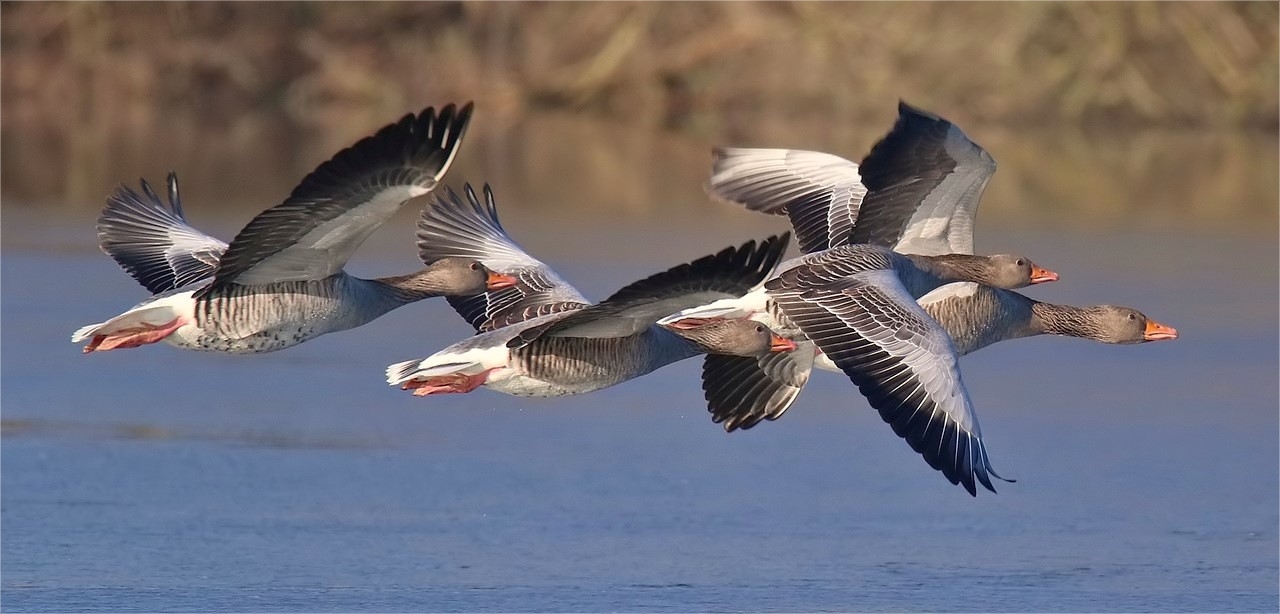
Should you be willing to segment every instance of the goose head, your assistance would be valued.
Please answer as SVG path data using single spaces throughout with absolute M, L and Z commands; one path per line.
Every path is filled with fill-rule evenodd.
M 473 259 L 448 257 L 435 261 L 419 272 L 404 279 L 399 285 L 403 289 L 433 295 L 456 296 L 464 296 L 499 290 L 516 285 L 517 279 L 512 276 L 491 270 L 482 263 Z
M 988 264 L 985 283 L 992 286 L 1004 289 L 1016 289 L 1035 284 L 1059 280 L 1058 274 L 1035 264 L 1029 259 L 1023 256 L 1011 254 L 997 254 L 986 258 Z
M 773 352 L 783 352 L 795 350 L 797 346 L 794 341 L 781 337 L 764 324 L 746 319 L 720 319 L 686 318 L 663 325 L 664 328 L 692 342 L 706 353 L 742 356 L 758 356 Z
M 1079 325 L 1089 338 L 1105 343 L 1122 344 L 1134 344 L 1152 341 L 1177 339 L 1178 330 L 1153 320 L 1138 310 L 1122 306 L 1102 305 L 1088 310 L 1088 315 Z

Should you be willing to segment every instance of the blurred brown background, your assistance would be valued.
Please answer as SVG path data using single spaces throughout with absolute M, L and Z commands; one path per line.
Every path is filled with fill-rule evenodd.
M 144 175 L 158 182 L 170 168 L 180 171 L 187 201 L 262 209 L 280 199 L 315 163 L 400 114 L 447 101 L 477 101 L 472 138 L 449 183 L 493 181 L 500 197 L 597 210 L 648 210 L 695 198 L 705 177 L 710 144 L 815 148 L 858 159 L 891 124 L 900 97 L 956 121 L 1002 164 L 983 210 L 1016 219 L 1050 212 L 1065 223 L 1084 219 L 1116 224 L 1187 222 L 1275 229 L 1278 95 L 1277 2 L 992 3 L 660 2 L 189 3 L 5 2 L 2 6 L 2 194 L 5 204 L 94 211 L 114 185 Z

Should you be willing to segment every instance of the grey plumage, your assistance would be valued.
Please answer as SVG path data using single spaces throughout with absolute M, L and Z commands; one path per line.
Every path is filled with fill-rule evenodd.
M 196 296 L 201 299 L 231 284 L 252 285 L 256 283 L 324 278 L 339 272 L 357 247 L 411 198 L 431 191 L 451 165 L 470 120 L 472 106 L 469 102 L 460 109 L 448 104 L 437 114 L 433 108 L 409 115 L 334 155 L 304 178 L 284 202 L 257 215 L 237 234 L 220 260 L 213 282 Z
M 506 342 L 519 368 L 533 378 L 571 390 L 601 388 L 634 378 L 676 361 L 702 354 L 702 350 L 677 333 L 655 325 L 658 319 L 673 312 L 719 298 L 744 294 L 772 273 L 788 243 L 789 234 L 766 239 L 758 245 L 753 241 L 673 268 L 629 285 L 602 302 L 520 330 Z
M 981 284 L 957 283 L 944 286 L 920 299 L 921 306 L 948 332 L 958 355 L 964 355 L 1002 341 L 1044 334 L 1074 337 L 1110 344 L 1133 344 L 1177 337 L 1176 330 L 1154 321 L 1140 311 L 1128 307 L 1109 305 L 1082 307 L 1041 302 L 1018 293 Z
M 766 285 L 771 299 L 782 313 L 778 321 L 796 325 L 855 383 L 887 422 L 948 479 L 974 493 L 975 482 L 989 488 L 990 467 L 978 432 L 954 431 L 938 443 L 956 446 L 949 460 L 936 450 L 931 456 L 924 436 L 900 425 L 895 408 L 904 401 L 880 390 L 877 375 L 896 368 L 899 387 L 925 367 L 944 371 L 955 362 L 945 333 L 913 300 L 946 283 L 960 279 L 999 284 L 1011 288 L 1031 283 L 1035 269 L 1027 260 L 1025 282 L 1009 261 L 997 270 L 992 259 L 971 256 L 973 219 L 980 195 L 996 166 L 990 156 L 948 121 L 901 103 L 898 122 L 859 165 L 827 154 L 789 150 L 716 150 L 709 192 L 757 211 L 788 215 L 806 256 Z M 704 364 L 704 384 L 713 417 L 730 431 L 780 416 L 795 399 L 805 383 L 809 366 L 788 355 L 769 364 L 748 362 Z M 932 324 L 898 340 L 900 356 L 893 356 L 875 342 L 873 324 L 902 332 L 906 321 Z M 934 390 L 934 398 L 924 393 L 905 401 L 937 403 L 945 391 Z M 916 364 L 901 363 L 909 347 Z M 716 382 L 716 378 L 732 376 L 733 383 Z M 962 388 L 956 369 L 952 383 Z M 913 255 L 895 255 L 889 248 Z M 881 285 L 867 285 L 868 276 Z
M 789 217 L 801 251 L 810 253 L 849 243 L 860 205 L 866 193 L 856 164 L 834 155 L 811 151 L 776 149 L 749 149 L 718 147 L 713 150 L 713 169 L 706 188 L 712 196 L 759 212 Z
M 978 203 L 987 183 L 996 170 L 996 163 L 988 153 L 947 120 L 900 101 L 898 119 L 888 134 L 874 146 L 858 167 L 866 193 L 850 241 L 891 247 L 897 251 L 925 255 L 952 253 L 972 254 L 974 222 Z
M 85 352 L 131 347 L 161 341 L 189 349 L 241 353 L 275 351 L 326 333 L 360 326 L 405 303 L 442 294 L 482 292 L 488 287 L 488 270 L 473 261 L 450 260 L 412 275 L 367 280 L 352 277 L 341 270 L 354 249 L 411 197 L 429 192 L 451 165 L 469 121 L 471 104 L 459 109 L 450 104 L 438 114 L 431 108 L 412 114 L 339 152 L 302 180 L 287 201 L 254 217 L 229 245 L 189 227 L 183 215 L 175 173 L 168 177 L 168 206 L 142 181 L 142 196 L 125 186 L 110 197 L 98 225 L 102 248 L 155 296 L 107 322 L 83 327 L 72 336 L 74 341 L 89 340 Z
M 743 334 L 718 336 L 723 345 L 697 337 L 694 332 L 657 326 L 656 321 L 672 312 L 710 300 L 744 294 L 773 273 L 790 237 L 786 234 L 758 243 L 754 241 L 670 269 L 628 285 L 601 303 L 568 311 L 546 314 L 496 327 L 459 342 L 427 358 L 394 364 L 387 368 L 388 382 L 424 394 L 439 392 L 466 392 L 481 384 L 504 393 L 525 396 L 552 396 L 590 392 L 638 377 L 670 363 L 709 351 L 761 353 L 769 351 L 773 333 L 761 325 L 743 321 L 730 323 L 733 327 L 746 329 Z M 520 251 L 519 257 L 510 259 L 523 267 L 545 267 L 517 248 L 502 232 L 500 241 L 493 233 L 486 239 L 502 250 Z M 473 213 L 489 216 L 489 211 L 472 207 Z M 548 270 L 540 278 L 560 279 Z M 725 322 L 707 325 L 723 327 Z
M 776 420 L 790 407 L 809 379 L 814 357 L 815 345 L 808 341 L 799 341 L 797 349 L 786 353 L 772 353 L 762 357 L 750 357 L 719 355 L 709 355 L 704 358 L 702 379 L 704 392 L 714 422 L 722 425 L 727 431 L 750 428 L 762 420 Z
M 858 165 L 824 153 L 783 150 L 716 150 L 710 190 L 716 195 L 756 211 L 788 215 L 806 254 L 853 243 L 868 243 L 902 252 L 914 265 L 928 270 L 938 265 L 956 270 L 988 265 L 973 255 L 973 222 L 980 196 L 996 166 L 990 156 L 949 121 L 901 103 L 897 124 Z M 926 397 L 895 397 L 890 392 L 918 389 L 920 364 L 913 365 L 883 352 L 869 324 L 892 325 L 903 340 L 915 339 L 936 370 L 954 363 L 956 357 L 999 341 L 1038 334 L 1063 334 L 1117 344 L 1176 338 L 1177 332 L 1131 309 L 1119 307 L 1078 308 L 1038 302 L 1012 291 L 1024 276 L 1015 256 L 992 256 L 1006 265 L 1004 278 L 970 277 L 986 283 L 950 283 L 935 287 L 938 276 L 909 275 L 885 276 L 884 288 L 918 298 L 922 311 L 914 303 L 891 306 L 867 299 L 874 291 L 852 287 L 859 274 L 847 265 L 788 273 L 805 291 L 775 298 L 785 312 L 774 320 L 804 324 L 822 339 L 822 356 L 852 378 L 888 423 L 955 483 L 958 478 L 972 494 L 990 468 L 980 439 L 961 441 L 949 431 L 941 439 L 965 448 L 948 459 L 927 453 L 926 435 L 944 432 L 914 418 L 904 419 L 894 408 Z M 796 359 L 813 355 L 802 346 L 796 353 L 755 361 L 705 360 L 704 385 L 713 419 L 732 431 L 781 416 L 805 384 L 793 375 L 811 368 Z M 866 188 L 861 199 L 850 199 L 831 187 L 857 181 Z M 1025 262 L 1029 280 L 1057 278 Z M 837 305 L 843 319 L 856 319 L 865 330 L 834 318 Z M 941 331 L 950 349 L 929 340 Z M 933 324 L 908 333 L 907 322 Z
M 923 311 L 902 283 L 899 274 L 887 269 L 869 269 L 826 283 L 814 283 L 804 275 L 783 275 L 765 284 L 770 294 L 789 317 L 855 384 L 880 415 L 932 467 L 942 472 L 953 484 L 961 484 L 971 494 L 976 494 L 975 481 L 994 492 L 989 476 L 999 477 L 991 466 L 971 402 L 963 384 L 947 332 Z
M 204 280 L 212 275 L 227 247 L 226 243 L 196 230 L 188 224 L 182 210 L 176 173 L 169 173 L 167 180 L 168 207 L 156 194 L 145 179 L 140 180 L 142 196 L 126 185 L 122 185 L 110 196 L 97 224 L 100 247 L 140 284 L 153 294 L 159 294 Z
M 874 244 L 901 252 L 925 255 L 973 253 L 972 234 L 978 201 L 997 165 L 988 153 L 948 120 L 900 102 L 897 122 L 858 164 L 831 154 L 803 150 L 714 148 L 712 173 L 706 189 L 715 197 L 767 214 L 788 216 L 802 252 L 809 253 L 851 243 Z
M 468 183 L 464 188 L 465 200 L 450 188 L 434 196 L 423 210 L 418 224 L 417 243 L 421 260 L 427 264 L 446 257 L 474 258 L 494 270 L 518 279 L 513 287 L 476 295 L 448 297 L 449 304 L 479 332 L 485 332 L 541 316 L 581 309 L 591 304 L 580 292 L 544 263 L 532 257 L 511 238 L 499 221 L 493 192 L 487 184 L 483 187 L 484 199 L 482 203 Z

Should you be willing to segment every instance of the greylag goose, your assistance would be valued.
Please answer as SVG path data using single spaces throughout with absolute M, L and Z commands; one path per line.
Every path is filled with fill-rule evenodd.
M 709 191 L 714 195 L 756 211 L 789 215 L 801 246 L 807 253 L 860 241 L 890 247 L 899 252 L 919 254 L 972 253 L 974 216 L 979 198 L 996 165 L 987 153 L 950 122 L 902 104 L 898 123 L 859 165 L 829 154 L 793 150 L 717 149 Z M 1079 308 L 1038 302 L 1010 290 L 969 282 L 945 284 L 918 298 L 918 302 L 947 334 L 956 357 L 1002 340 L 1040 334 L 1070 335 L 1110 343 L 1131 343 L 1176 338 L 1177 332 L 1130 308 L 1110 306 Z M 779 417 L 791 405 L 807 381 L 812 366 L 840 370 L 827 354 L 802 344 L 796 352 L 757 359 L 709 355 L 704 363 L 704 387 L 714 420 L 730 431 Z
M 973 281 L 1009 290 L 1057 280 L 1059 276 L 1017 255 L 973 256 L 972 229 L 977 200 L 995 166 L 989 155 L 949 123 L 900 103 L 900 119 L 894 130 L 872 149 L 859 174 L 859 165 L 830 154 L 797 150 L 716 148 L 708 190 L 713 196 L 765 213 L 789 216 L 802 252 L 810 256 L 830 252 L 826 259 L 838 259 L 842 250 L 851 257 L 902 259 L 883 253 L 891 249 L 906 256 L 914 265 L 892 268 L 904 274 L 903 281 L 912 295 L 918 297 L 949 281 Z M 667 318 L 670 322 L 681 317 L 767 317 L 768 295 L 763 289 L 733 301 L 722 301 Z M 911 119 L 918 117 L 937 121 L 926 127 Z M 782 265 L 783 269 L 801 262 L 797 259 Z
M 830 154 L 797 150 L 720 148 L 715 151 L 709 191 L 716 196 L 755 211 L 790 216 L 800 245 L 814 251 L 858 241 L 890 246 L 897 252 L 922 254 L 973 253 L 973 223 L 981 194 L 996 166 L 989 154 L 948 121 L 900 102 L 896 125 L 859 165 Z M 951 283 L 938 288 L 917 300 L 950 335 L 959 356 L 999 341 L 1042 334 L 1066 335 L 1118 345 L 1176 338 L 1178 332 L 1131 308 L 1106 305 L 1083 308 L 1038 302 L 1015 292 L 976 283 Z M 805 342 L 797 352 L 765 358 L 758 363 L 735 357 L 708 356 L 704 363 L 704 387 L 714 421 L 730 431 L 778 418 L 789 408 L 807 381 L 812 366 L 838 371 L 820 352 L 815 363 L 808 359 Z
M 101 247 L 154 296 L 107 322 L 82 327 L 73 334 L 73 342 L 88 341 L 85 352 L 135 347 L 161 341 L 186 349 L 235 353 L 258 353 L 284 349 L 326 333 L 358 327 L 404 304 L 434 296 L 473 293 L 510 287 L 516 280 L 491 271 L 473 259 L 457 258 L 440 261 L 414 274 L 373 279 L 355 278 L 342 270 L 356 248 L 407 201 L 431 191 L 452 164 L 469 122 L 473 105 L 451 106 L 409 115 L 336 154 L 305 177 L 284 202 L 255 216 L 229 245 L 188 226 L 182 211 L 176 175 L 168 176 L 168 208 L 143 179 L 141 195 L 124 185 L 111 196 L 98 224 Z
M 876 245 L 858 244 L 838 246 L 804 255 L 781 264 L 779 272 L 745 300 L 726 299 L 661 318 L 660 324 L 678 325 L 682 318 L 756 318 L 778 331 L 794 335 L 816 346 L 834 366 L 845 373 L 897 434 L 947 479 L 976 495 L 976 483 L 994 492 L 990 477 L 1001 479 L 992 466 L 947 333 L 923 311 L 916 298 L 948 282 L 969 280 L 983 282 L 1012 278 L 1030 262 L 1014 256 L 1006 260 L 964 255 L 924 256 L 898 253 Z M 781 371 L 781 381 L 793 381 L 797 368 L 803 368 L 805 379 L 813 359 L 812 347 L 791 367 L 767 359 L 755 384 L 770 382 L 770 370 Z M 734 394 L 756 395 L 754 383 L 747 389 L 734 380 L 711 384 L 735 389 Z M 731 375 L 704 367 L 704 377 L 724 378 Z
M 467 185 L 465 202 L 453 191 L 435 197 L 425 209 L 419 225 L 420 255 L 426 264 L 442 257 L 471 257 L 520 281 L 510 288 L 473 297 L 453 298 L 451 303 L 480 333 L 450 346 L 429 357 L 392 364 L 386 370 L 387 382 L 418 394 L 465 393 L 482 386 L 511 395 L 545 397 L 592 392 L 644 375 L 669 363 L 712 351 L 747 356 L 793 350 L 795 345 L 758 323 L 745 320 L 687 321 L 664 327 L 654 325 L 661 316 L 718 298 L 743 294 L 767 278 L 776 266 L 790 238 L 787 234 L 726 249 L 626 286 L 601 303 L 592 305 L 543 263 L 526 254 L 501 228 L 492 191 L 485 185 L 483 204 Z
M 838 368 L 846 374 L 883 418 L 932 467 L 940 471 L 952 484 L 959 484 L 976 497 L 976 482 L 995 493 L 990 477 L 1002 479 L 992 468 L 973 406 L 958 369 L 957 358 L 946 331 L 923 311 L 893 263 L 867 258 L 854 260 L 846 257 L 834 262 L 824 256 L 835 250 L 828 250 L 770 280 L 764 285 L 783 319 L 795 325 Z
M 835 367 L 846 374 L 901 437 L 931 465 L 953 483 L 976 495 L 975 482 L 994 492 L 990 477 L 1001 479 L 992 468 L 968 394 L 963 385 L 947 333 L 925 313 L 915 299 L 944 284 L 955 281 L 994 283 L 1027 282 L 1035 265 L 1018 256 L 987 257 L 957 254 L 926 256 L 899 253 L 870 243 L 835 246 L 791 259 L 763 287 L 740 298 L 729 298 L 677 312 L 658 321 L 662 325 L 678 325 L 682 319 L 752 318 L 785 335 L 814 344 Z M 712 385 L 736 388 L 734 395 L 751 396 L 759 383 L 769 384 L 769 368 L 785 368 L 767 358 L 763 376 L 741 389 L 736 380 Z M 814 350 L 810 347 L 784 378 L 802 367 L 806 378 Z M 726 373 L 704 368 L 704 377 L 726 378 Z
M 1111 305 L 1080 307 L 1038 301 L 1016 292 L 973 283 L 954 283 L 945 285 L 917 299 L 925 311 L 939 323 L 951 338 L 957 354 L 962 356 L 1001 341 L 1045 334 L 1080 338 L 1108 344 L 1134 344 L 1178 338 L 1176 329 L 1160 323 L 1133 308 Z

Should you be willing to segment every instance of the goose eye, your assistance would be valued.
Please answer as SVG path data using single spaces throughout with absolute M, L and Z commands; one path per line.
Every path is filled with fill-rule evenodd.
M 479 270 L 481 265 L 477 262 L 473 262 L 470 266 L 471 271 L 472 270 Z
M 1016 260 L 1016 265 L 1019 266 L 1023 266 L 1025 263 L 1024 259 L 1020 258 Z
M 1132 321 L 1136 320 L 1136 315 L 1132 313 L 1131 313 L 1127 315 L 1128 320 Z
M 755 328 L 755 332 L 759 333 L 763 333 L 764 332 L 764 328 L 761 324 Z

